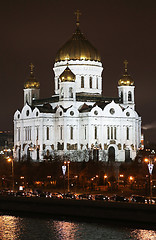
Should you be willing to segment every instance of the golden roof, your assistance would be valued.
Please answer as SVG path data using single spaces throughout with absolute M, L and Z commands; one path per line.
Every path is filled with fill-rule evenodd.
M 128 74 L 127 69 L 128 62 L 126 59 L 124 62 L 125 67 L 124 72 L 124 73 L 121 78 L 118 82 L 118 85 L 121 86 L 133 86 L 134 85 L 134 81 L 130 75 Z
M 75 74 L 68 68 L 70 67 L 67 67 L 60 76 L 59 79 L 60 77 L 61 82 L 66 82 L 66 81 L 70 82 L 74 82 L 75 80 Z
M 94 47 L 85 37 L 81 32 L 79 28 L 79 17 L 81 14 L 79 11 L 78 9 L 76 13 L 77 17 L 76 27 L 77 26 L 75 33 L 73 33 L 73 35 L 59 50 L 56 55 L 55 61 L 58 62 L 58 61 L 73 60 L 90 60 L 99 61 L 101 60 L 100 56 L 98 52 Z
M 35 79 L 33 71 L 34 66 L 31 62 L 30 67 L 30 76 L 26 82 L 25 81 L 24 87 L 25 89 L 32 88 L 39 88 L 40 87 L 40 83 Z

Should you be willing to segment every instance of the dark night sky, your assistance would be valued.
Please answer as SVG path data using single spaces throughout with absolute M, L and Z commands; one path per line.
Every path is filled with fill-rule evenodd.
M 101 56 L 104 69 L 103 76 L 103 96 L 117 96 L 117 84 L 120 77 L 123 72 L 123 62 L 125 58 L 129 61 L 128 69 L 135 82 L 135 92 L 136 108 L 138 112 L 142 117 L 142 125 L 150 129 L 144 130 L 146 141 L 152 141 L 156 142 L 156 45 L 156 0 L 98 0 L 94 1 L 90 0 L 30 0 L 0 0 L 0 84 L 0 109 L 1 113 L 0 118 L 0 130 L 13 130 L 13 115 L 16 110 L 22 108 L 23 104 L 23 89 L 24 83 L 29 75 L 29 65 L 31 61 L 35 66 L 35 76 L 40 81 L 41 87 L 41 97 L 50 97 L 53 93 L 54 86 L 53 75 L 53 66 L 57 50 L 70 38 L 75 30 L 75 18 L 74 13 L 77 8 L 82 12 L 80 20 L 80 26 L 81 30 L 90 41 L 99 51 Z

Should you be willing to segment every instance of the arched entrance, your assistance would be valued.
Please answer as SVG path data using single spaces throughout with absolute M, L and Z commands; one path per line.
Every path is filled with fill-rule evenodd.
M 108 150 L 108 161 L 111 162 L 115 162 L 115 148 L 111 146 Z

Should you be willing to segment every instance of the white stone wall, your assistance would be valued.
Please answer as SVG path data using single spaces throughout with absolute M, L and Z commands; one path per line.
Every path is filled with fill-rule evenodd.
M 141 140 L 141 119 L 133 109 L 129 107 L 124 110 L 117 104 L 112 101 L 111 103 L 106 106 L 103 110 L 97 106 L 93 108 L 90 112 L 79 113 L 77 105 L 69 107 L 65 113 L 61 107 L 59 107 L 59 102 L 56 113 L 40 113 L 38 109 L 36 108 L 32 111 L 31 107 L 26 104 L 22 110 L 22 112 L 16 111 L 14 116 L 15 136 L 15 157 L 18 157 L 18 149 L 21 148 L 21 157 L 27 154 L 27 148 L 32 145 L 34 149 L 31 152 L 31 156 L 35 162 L 37 158 L 36 151 L 38 146 L 40 150 L 40 158 L 42 161 L 48 150 L 51 155 L 53 150 L 58 150 L 58 144 L 64 144 L 63 148 L 65 151 L 69 150 L 69 145 L 76 145 L 76 149 L 81 151 L 82 150 L 94 148 L 96 145 L 104 151 L 106 156 L 106 160 L 108 160 L 108 150 L 112 145 L 115 149 L 115 161 L 125 161 L 125 149 L 130 149 L 130 158 L 134 159 L 137 150 Z M 49 129 L 49 139 L 47 139 L 47 126 Z M 127 139 L 127 126 L 129 129 L 129 139 Z M 71 126 L 73 129 L 73 135 L 71 140 Z M 31 133 L 26 138 L 26 131 Z M 95 136 L 95 126 L 97 129 L 97 136 Z M 109 138 L 108 137 L 108 126 L 110 131 Z M 113 130 L 113 134 L 111 137 L 111 127 Z M 38 129 L 38 139 L 37 136 L 37 127 Z M 19 137 L 19 130 L 20 132 L 20 140 Z M 60 132 L 62 127 L 62 133 Z M 114 135 L 116 130 L 116 136 Z

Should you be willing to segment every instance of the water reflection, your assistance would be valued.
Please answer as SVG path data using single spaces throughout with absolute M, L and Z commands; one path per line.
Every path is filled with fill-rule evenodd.
M 19 228 L 18 230 L 19 222 L 19 218 L 12 216 L 0 216 L 0 239 L 3 240 L 13 240 L 18 238 L 18 234 Z
M 60 240 L 98 240 L 102 239 L 107 240 L 156 240 L 156 231 L 140 229 L 132 229 L 125 227 L 112 225 L 93 223 L 80 222 L 72 221 L 65 221 L 36 217 L 19 217 L 3 215 L 4 216 L 0 216 L 0 240 Z
M 133 239 L 140 240 L 140 239 L 143 240 L 156 240 L 156 232 L 151 230 L 143 230 L 139 229 L 141 230 L 136 230 L 132 231 L 132 235 Z
M 57 237 L 59 237 L 57 238 L 63 240 L 67 239 L 74 240 L 76 239 L 76 233 L 78 229 L 78 224 L 65 221 L 54 221 L 53 225 L 55 229 Z

